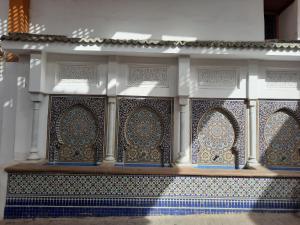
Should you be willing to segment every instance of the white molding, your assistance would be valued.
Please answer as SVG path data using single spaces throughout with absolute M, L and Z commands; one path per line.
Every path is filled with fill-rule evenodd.
M 225 49 L 221 52 L 219 48 L 194 48 L 184 47 L 180 48 L 160 47 L 151 47 L 121 46 L 104 45 L 100 46 L 96 45 L 83 45 L 60 43 L 39 43 L 25 42 L 3 41 L 1 44 L 4 49 L 12 51 L 17 51 L 23 53 L 33 51 L 44 51 L 50 53 L 78 54 L 97 55 L 105 55 L 112 54 L 116 55 L 139 56 L 163 56 L 190 55 L 194 58 L 233 59 L 248 59 L 281 60 L 300 61 L 300 51 L 288 51 L 261 49 Z
M 70 93 L 95 94 L 97 93 L 102 94 L 106 94 L 107 70 L 107 64 L 102 64 L 95 62 L 81 62 L 61 61 L 57 61 L 53 63 L 52 70 L 50 65 L 49 72 L 54 74 L 53 86 L 49 88 L 49 93 Z
M 90 82 L 96 84 L 99 79 L 97 68 L 97 64 L 93 63 L 81 62 L 57 62 L 56 70 L 55 75 L 55 84 L 56 84 L 61 81 L 63 81 L 67 83 L 82 82 L 83 80 L 87 80 Z
M 240 87 L 240 68 L 238 67 L 217 66 L 211 66 L 199 67 L 199 65 L 196 69 L 197 73 L 197 80 L 198 88 L 203 89 L 208 88 L 208 89 L 212 88 L 223 89 L 230 89 L 235 88 L 239 89 Z
M 154 86 L 160 88 L 168 88 L 169 86 L 168 73 L 168 66 L 164 64 L 128 64 L 128 70 L 126 82 L 127 87 L 143 87 Z
M 271 67 L 267 67 L 265 71 L 265 88 L 268 89 L 295 89 L 299 88 L 300 82 L 300 69 L 292 68 L 285 68 Z

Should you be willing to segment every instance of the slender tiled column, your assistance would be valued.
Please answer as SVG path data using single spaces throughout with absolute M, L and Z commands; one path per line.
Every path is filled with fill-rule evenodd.
M 115 156 L 114 158 L 115 152 L 114 153 L 115 148 L 115 125 L 116 119 L 115 121 L 116 115 L 116 98 L 114 97 L 109 97 L 108 100 L 108 108 L 109 112 L 108 125 L 108 143 L 105 160 L 107 162 L 115 162 Z
M 27 159 L 30 160 L 39 160 L 40 158 L 40 156 L 38 154 L 38 145 L 39 127 L 39 120 L 40 108 L 43 98 L 43 94 L 42 94 L 36 93 L 38 94 L 31 94 L 31 99 L 33 102 L 33 113 L 32 126 L 32 130 L 31 147 L 29 155 Z

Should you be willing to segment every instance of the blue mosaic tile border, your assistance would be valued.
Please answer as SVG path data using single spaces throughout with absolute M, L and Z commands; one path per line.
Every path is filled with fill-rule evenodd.
M 126 198 L 82 199 L 32 198 L 8 198 L 6 202 L 5 215 L 5 219 L 22 218 L 49 217 L 68 217 L 91 216 L 136 216 L 159 215 L 182 215 L 206 213 L 206 214 L 215 213 L 226 213 L 249 212 L 253 211 L 258 212 L 291 212 L 300 211 L 300 201 L 272 200 L 243 200 L 221 199 L 161 199 L 153 198 L 149 199 L 145 198 Z

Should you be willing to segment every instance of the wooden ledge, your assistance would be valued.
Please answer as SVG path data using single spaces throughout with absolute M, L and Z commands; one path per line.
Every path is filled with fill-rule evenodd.
M 201 169 L 189 167 L 156 168 L 142 167 L 126 167 L 104 166 L 105 165 L 97 166 L 73 166 L 49 165 L 45 163 L 20 163 L 6 168 L 5 171 L 9 173 L 53 173 L 76 174 L 85 174 L 98 175 L 102 174 L 127 175 L 151 175 L 174 176 L 199 176 L 222 177 L 285 177 L 283 178 L 289 177 L 300 178 L 300 171 L 272 171 L 265 168 L 260 168 L 253 170 L 244 169 L 236 170 L 205 169 Z

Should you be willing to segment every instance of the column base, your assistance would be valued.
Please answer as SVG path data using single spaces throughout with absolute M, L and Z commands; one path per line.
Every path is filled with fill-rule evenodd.
M 111 156 L 107 157 L 106 157 L 103 162 L 102 165 L 107 166 L 114 166 L 116 162 L 115 158 Z
M 175 165 L 178 166 L 190 166 L 191 164 L 189 160 L 189 157 L 185 155 L 183 156 L 181 156 L 176 160 Z
M 179 163 L 175 162 L 177 163 L 173 164 L 173 167 L 192 167 L 192 164 L 190 163 Z
M 247 169 L 256 169 L 261 166 L 260 163 L 258 163 L 256 159 L 249 159 L 246 164 L 245 167 Z
M 37 152 L 31 152 L 29 156 L 28 155 L 27 160 L 40 160 L 41 159 Z

